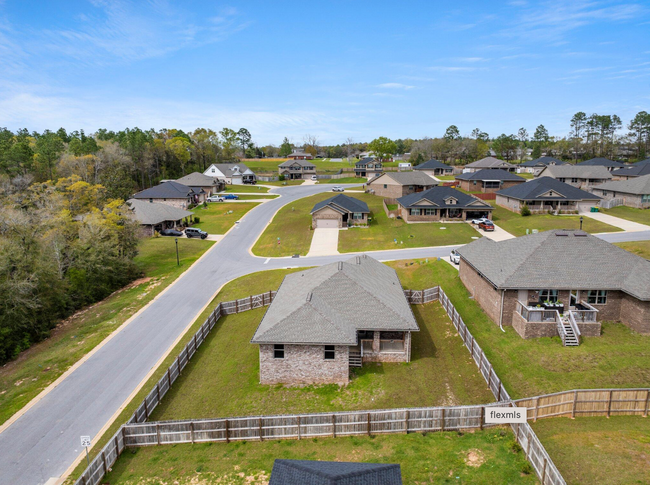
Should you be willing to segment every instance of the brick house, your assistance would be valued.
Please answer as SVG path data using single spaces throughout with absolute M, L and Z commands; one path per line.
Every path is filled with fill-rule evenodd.
M 517 173 L 537 173 L 543 168 L 550 165 L 565 165 L 568 163 L 561 160 L 557 159 L 553 157 L 544 156 L 536 159 L 527 161 L 522 163 L 517 166 Z
M 413 169 L 424 173 L 431 176 L 442 175 L 453 175 L 453 168 L 435 159 L 432 159 L 415 166 Z
M 515 186 L 526 182 L 526 179 L 515 174 L 501 169 L 484 169 L 476 172 L 467 172 L 457 175 L 455 178 L 461 189 L 470 192 L 493 193 L 503 189 Z
M 483 217 L 490 217 L 493 207 L 488 203 L 450 187 L 438 186 L 423 192 L 414 193 L 397 199 L 398 213 L 404 221 L 411 222 L 465 221 L 465 220 Z
M 309 179 L 311 176 L 316 175 L 316 166 L 311 162 L 300 159 L 296 159 L 294 160 L 289 160 L 282 163 L 278 166 L 279 175 L 283 175 L 287 179 Z
M 514 212 L 520 212 L 521 208 L 526 204 L 532 213 L 542 213 L 550 211 L 561 213 L 567 213 L 588 210 L 599 203 L 600 197 L 558 180 L 548 177 L 541 177 L 522 184 L 496 192 L 496 204 Z
M 634 165 L 628 166 L 614 170 L 611 173 L 614 180 L 628 180 L 646 175 L 650 175 L 650 164 L 649 160 L 635 163 Z
M 632 178 L 628 180 L 611 181 L 592 188 L 592 192 L 596 195 L 606 200 L 616 199 L 623 199 L 623 205 L 642 209 L 646 209 L 650 208 L 650 174 Z
M 356 177 L 366 177 L 369 179 L 375 178 L 381 174 L 383 170 L 383 164 L 379 161 L 371 157 L 367 157 L 362 159 L 355 163 L 354 173 Z
M 130 210 L 130 214 L 131 218 L 138 221 L 142 227 L 142 234 L 145 236 L 153 236 L 156 231 L 160 232 L 165 229 L 172 229 L 176 228 L 184 222 L 186 225 L 192 222 L 194 213 L 171 205 L 135 199 L 129 199 L 126 203 Z
M 366 185 L 368 191 L 372 191 L 376 195 L 382 197 L 396 199 L 412 193 L 422 192 L 438 185 L 438 181 L 424 173 L 415 171 L 409 172 L 387 172 L 369 181 Z
M 558 336 L 566 324 L 574 323 L 583 336 L 600 336 L 600 321 L 620 321 L 638 333 L 650 334 L 650 262 L 596 237 L 581 231 L 553 230 L 498 242 L 482 238 L 458 249 L 461 258 L 459 270 L 460 278 L 472 296 L 494 322 L 504 326 L 511 326 L 523 338 Z
M 311 211 L 313 228 L 343 228 L 354 225 L 368 225 L 369 208 L 365 202 L 342 194 L 340 194 L 328 199 L 320 202 L 315 205 Z
M 216 177 L 208 176 L 198 172 L 194 172 L 176 180 L 176 182 L 197 190 L 203 190 L 207 197 L 224 189 L 225 187 L 225 182 Z
M 290 160 L 311 160 L 315 157 L 310 153 L 306 152 L 302 149 L 296 149 L 290 154 L 286 157 Z
M 166 204 L 182 209 L 187 209 L 191 203 L 197 204 L 201 203 L 206 199 L 206 192 L 199 188 L 192 188 L 174 181 L 168 181 L 137 193 L 133 195 L 132 199 L 143 200 Z
M 582 189 L 587 191 L 591 187 L 612 180 L 612 175 L 606 167 L 600 166 L 590 166 L 572 165 L 569 164 L 565 165 L 561 165 L 547 166 L 535 175 L 536 178 L 541 177 L 550 177 Z
M 290 274 L 285 277 L 250 343 L 260 345 L 260 384 L 348 384 L 350 366 L 360 366 L 366 362 L 409 362 L 411 352 L 411 333 L 419 329 L 395 270 L 364 254 L 350 259 Z
M 625 167 L 624 163 L 618 161 L 614 161 L 603 157 L 598 157 L 589 160 L 578 163 L 576 166 L 583 166 L 581 167 L 590 166 L 599 166 L 604 167 L 611 172 L 611 171 Z
M 488 169 L 501 169 L 506 171 L 513 172 L 516 170 L 516 166 L 502 160 L 489 156 L 466 165 L 463 170 L 463 172 L 477 172 L 481 170 Z

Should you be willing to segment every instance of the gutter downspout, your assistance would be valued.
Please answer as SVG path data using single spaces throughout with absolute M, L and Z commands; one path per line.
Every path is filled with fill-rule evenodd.
M 504 306 L 504 302 L 505 290 L 501 290 L 501 302 L 500 315 L 499 326 L 501 330 L 501 331 L 505 333 L 505 331 L 502 326 L 503 314 Z

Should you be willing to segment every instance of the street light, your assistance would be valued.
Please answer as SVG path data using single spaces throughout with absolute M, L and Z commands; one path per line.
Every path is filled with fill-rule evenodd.
M 579 219 L 580 223 L 580 230 L 582 230 L 583 222 L 583 218 L 581 215 Z
M 178 238 L 175 238 L 176 250 L 177 262 L 177 266 L 180 266 L 179 256 L 178 245 Z

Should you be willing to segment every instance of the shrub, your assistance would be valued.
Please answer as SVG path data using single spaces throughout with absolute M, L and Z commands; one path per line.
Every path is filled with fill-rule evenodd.
M 194 222 L 196 223 L 200 223 L 200 217 L 196 216 L 194 218 Z
M 278 179 L 279 181 L 283 181 L 285 180 L 285 176 L 281 174 L 280 174 Z
M 531 212 L 527 204 L 525 204 L 521 207 L 520 214 L 521 212 L 521 216 L 526 217 L 531 215 Z
M 207 201 L 204 201 L 203 204 L 203 208 L 207 208 L 208 206 Z
M 533 468 L 530 462 L 526 461 L 522 466 L 521 469 L 522 473 L 526 475 L 529 475 L 533 473 Z
M 517 453 L 521 452 L 522 451 L 522 447 L 517 442 L 513 440 L 510 444 L 510 448 L 512 452 Z

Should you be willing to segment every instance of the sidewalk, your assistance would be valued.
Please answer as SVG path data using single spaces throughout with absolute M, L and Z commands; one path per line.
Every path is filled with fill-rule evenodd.
M 339 254 L 338 249 L 339 228 L 314 228 L 310 249 L 306 257 L 317 256 L 326 256 Z
M 650 226 L 620 218 L 599 212 L 592 213 L 592 212 L 585 211 L 578 214 L 582 216 L 588 217 L 613 226 L 621 228 L 626 232 L 631 232 L 646 231 L 650 230 Z
M 506 231 L 502 228 L 495 224 L 494 223 L 495 230 L 491 232 L 486 232 L 474 225 L 472 225 L 481 235 L 497 242 L 514 238 L 515 236 Z

